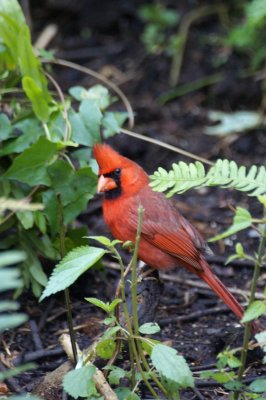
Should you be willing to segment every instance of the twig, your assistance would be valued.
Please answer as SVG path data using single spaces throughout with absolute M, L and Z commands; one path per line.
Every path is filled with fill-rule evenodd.
M 166 148 L 177 153 L 184 155 L 188 157 L 202 162 L 209 165 L 214 165 L 214 163 L 204 158 L 194 154 L 186 151 L 180 148 L 173 145 L 168 144 L 156 139 L 152 138 L 149 137 L 123 128 L 120 128 L 120 131 L 125 134 L 133 137 L 147 142 L 152 143 L 161 147 Z
M 37 49 L 45 49 L 53 39 L 56 35 L 58 31 L 58 26 L 54 24 L 48 24 L 43 30 L 37 39 L 34 44 L 34 48 Z
M 55 59 L 57 60 L 42 60 L 43 63 L 50 63 L 59 65 L 74 69 L 86 74 L 90 75 L 99 80 L 112 89 L 121 99 L 124 104 L 126 109 L 128 113 L 129 123 L 131 129 L 134 125 L 134 114 L 133 110 L 129 101 L 125 95 L 118 86 L 106 78 L 101 74 L 93 70 L 88 68 L 69 61 L 64 60 L 60 59 Z
M 193 10 L 186 15 L 184 17 L 181 22 L 180 26 L 177 33 L 178 38 L 179 36 L 180 44 L 178 48 L 173 57 L 170 74 L 169 82 L 171 86 L 177 85 L 179 79 L 183 58 L 185 48 L 188 37 L 189 31 L 192 24 L 196 21 L 201 18 L 206 17 L 212 14 L 216 14 L 221 13 L 225 9 L 223 5 L 217 4 L 219 5 L 211 5 L 203 6 Z
M 31 330 L 31 332 L 33 340 L 35 347 L 36 350 L 42 350 L 43 348 L 42 342 L 40 336 L 38 327 L 35 320 L 30 320 L 29 323 Z
M 104 396 L 104 399 L 109 400 L 118 400 L 117 396 L 108 383 L 105 378 L 102 372 L 96 367 L 96 371 L 92 378 L 95 384 L 97 389 L 100 393 L 100 394 Z M 60 342 L 68 357 L 73 363 L 74 360 L 74 356 L 71 343 L 70 336 L 66 334 L 63 334 L 60 338 Z M 77 344 L 75 344 L 77 350 L 77 354 L 82 357 L 82 353 Z M 90 361 L 89 361 L 85 364 L 88 365 L 92 365 Z
M 160 277 L 163 279 L 167 281 L 179 283 L 183 285 L 187 285 L 188 286 L 201 288 L 210 290 L 208 285 L 206 283 L 199 281 L 195 281 L 191 279 L 186 279 L 179 277 L 176 275 L 169 275 L 162 273 L 161 272 Z M 248 290 L 244 290 L 236 288 L 230 287 L 228 288 L 231 293 L 241 295 L 246 299 L 246 297 L 250 295 L 250 291 Z M 255 298 L 258 299 L 264 299 L 264 297 L 263 293 L 257 292 L 255 294 Z
M 16 366 L 20 364 L 22 363 L 20 362 L 29 362 L 38 360 L 44 358 L 48 357 L 57 356 L 63 354 L 63 352 L 62 348 L 55 348 L 53 349 L 48 349 L 36 350 L 38 351 L 28 353 L 23 355 L 19 355 L 14 361 L 14 365 Z
M 40 319 L 38 325 L 39 333 L 42 330 L 46 322 L 47 317 L 50 313 L 51 311 L 54 307 L 55 302 L 55 298 L 53 297 L 51 298 L 50 298 L 48 303 L 43 311 Z

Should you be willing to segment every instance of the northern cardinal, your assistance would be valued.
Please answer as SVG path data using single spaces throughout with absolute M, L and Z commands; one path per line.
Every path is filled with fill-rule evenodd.
M 162 193 L 154 192 L 149 185 L 149 178 L 145 171 L 136 163 L 129 159 L 120 155 L 107 144 L 96 144 L 93 148 L 94 155 L 99 167 L 98 192 L 104 192 L 103 207 L 103 213 L 105 221 L 114 237 L 122 241 L 135 241 L 138 222 L 138 209 L 141 204 L 144 209 L 142 228 L 138 254 L 139 259 L 143 261 L 151 267 L 164 271 L 170 270 L 178 266 L 184 267 L 198 276 L 207 283 L 210 287 L 236 315 L 240 320 L 243 315 L 244 309 L 232 294 L 213 272 L 204 255 L 212 253 L 210 249 L 198 231 L 178 211 L 175 200 L 166 199 Z M 254 321 L 253 330 L 256 331 L 258 326 Z

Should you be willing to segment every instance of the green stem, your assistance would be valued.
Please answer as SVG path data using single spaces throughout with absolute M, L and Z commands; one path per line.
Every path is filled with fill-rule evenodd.
M 258 279 L 260 275 L 260 272 L 262 265 L 263 258 L 265 250 L 266 240 L 266 223 L 261 237 L 259 245 L 258 252 L 256 259 L 254 271 L 252 280 L 250 298 L 248 308 L 255 299 L 255 296 Z M 245 369 L 247 357 L 249 341 L 251 336 L 252 320 L 245 325 L 243 344 L 241 354 L 241 365 L 238 372 L 238 381 L 242 383 L 243 376 Z M 240 392 L 234 392 L 234 400 L 238 400 Z
M 71 304 L 71 302 L 68 288 L 67 287 L 64 291 L 64 295 L 65 305 L 67 312 L 67 320 L 70 337 L 71 341 L 71 345 L 73 354 L 74 363 L 77 364 L 78 359 L 77 352 L 75 336 L 75 333 L 73 323 Z M 58 206 L 59 218 L 59 225 L 60 247 L 60 251 L 62 259 L 66 254 L 65 243 L 65 233 L 66 231 L 64 223 L 63 214 L 63 208 L 62 204 L 61 195 L 59 192 L 57 195 Z
M 138 304 L 137 295 L 137 265 L 139 244 L 140 242 L 144 209 L 140 204 L 138 211 L 138 225 L 137 229 L 135 245 L 132 259 L 131 264 L 132 271 L 131 280 L 131 288 L 132 310 L 132 317 L 133 319 L 134 333 L 136 337 L 139 333 L 138 311 L 137 308 Z M 152 373 L 149 365 L 143 352 L 143 349 L 140 341 L 136 340 L 138 352 L 141 358 L 143 365 L 159 389 L 163 392 L 165 396 L 167 396 L 167 392 L 157 377 Z
M 125 283 L 125 269 L 120 255 L 117 250 L 113 247 L 113 252 L 119 263 L 121 271 L 121 277 L 120 284 L 121 294 L 123 309 L 126 321 L 128 333 L 129 333 L 129 340 L 128 338 L 129 346 L 129 350 L 133 353 L 136 363 L 138 369 L 141 375 L 143 381 L 150 392 L 154 398 L 159 399 L 158 395 L 154 390 L 146 377 L 140 362 L 136 343 L 134 339 L 134 334 L 131 320 L 127 306 L 126 302 Z M 131 368 L 133 377 L 135 375 L 134 366 L 131 362 Z M 133 254 L 132 263 L 134 256 Z M 133 310 L 133 304 L 132 307 Z M 136 253 L 137 255 L 137 250 Z M 138 326 L 138 321 L 137 324 Z

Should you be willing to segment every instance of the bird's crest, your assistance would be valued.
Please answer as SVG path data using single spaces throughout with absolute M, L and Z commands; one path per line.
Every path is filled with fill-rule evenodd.
M 132 161 L 122 156 L 113 149 L 113 148 L 106 144 L 96 144 L 93 146 L 93 150 L 94 156 L 98 164 L 99 168 L 99 173 L 101 174 L 105 174 L 109 173 L 113 171 L 117 168 L 125 167 L 129 165 Z

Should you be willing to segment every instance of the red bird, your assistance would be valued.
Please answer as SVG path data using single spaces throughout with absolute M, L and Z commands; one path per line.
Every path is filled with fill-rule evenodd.
M 99 167 L 98 192 L 104 192 L 103 211 L 105 222 L 109 226 L 114 237 L 122 241 L 135 241 L 138 222 L 138 209 L 141 204 L 144 209 L 141 237 L 138 254 L 139 258 L 151 267 L 164 271 L 170 270 L 178 266 L 184 267 L 198 276 L 207 283 L 210 287 L 236 315 L 240 320 L 243 315 L 243 308 L 236 299 L 213 272 L 204 255 L 212 253 L 210 249 L 200 234 L 178 211 L 175 200 L 166 199 L 162 193 L 154 192 L 149 185 L 149 178 L 145 171 L 137 164 L 131 160 L 120 155 L 107 144 L 97 144 L 93 147 L 94 155 Z

